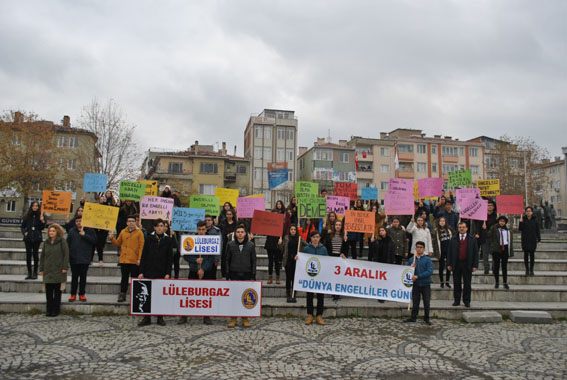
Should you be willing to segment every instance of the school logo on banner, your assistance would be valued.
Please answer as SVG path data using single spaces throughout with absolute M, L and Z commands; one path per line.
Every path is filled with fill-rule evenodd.
M 406 287 L 411 288 L 413 285 L 412 277 L 414 273 L 414 272 L 413 268 L 406 268 L 402 273 L 402 282 Z
M 257 292 L 253 289 L 252 288 L 248 288 L 243 292 L 242 297 L 242 305 L 247 309 L 251 309 L 255 307 L 258 302 L 258 296 Z
M 151 313 L 151 307 L 152 281 L 133 281 L 134 293 L 132 309 L 138 313 Z
M 183 241 L 183 246 L 184 250 L 191 253 L 195 245 L 195 243 L 192 237 L 191 236 L 187 236 Z
M 315 277 L 319 274 L 321 266 L 319 259 L 316 258 L 316 257 L 312 257 L 307 261 L 306 266 L 306 273 L 311 277 Z

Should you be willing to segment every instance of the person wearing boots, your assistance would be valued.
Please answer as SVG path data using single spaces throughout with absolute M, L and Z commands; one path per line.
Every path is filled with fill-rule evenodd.
M 249 241 L 244 225 L 239 225 L 235 230 L 235 240 L 230 241 L 227 245 L 226 259 L 227 279 L 235 281 L 248 281 L 256 279 L 256 256 L 255 245 Z M 234 328 L 237 323 L 237 317 L 232 317 L 228 325 L 229 328 Z M 242 317 L 242 326 L 247 328 L 251 326 L 251 325 L 247 317 Z
M 64 232 L 63 228 L 57 224 L 51 224 L 48 229 L 48 237 L 43 246 L 41 254 L 39 266 L 40 274 L 43 278 L 43 282 L 45 286 L 46 300 L 46 316 L 53 317 L 59 315 L 60 309 L 62 289 L 64 288 L 67 278 L 67 272 L 69 265 L 69 249 L 66 240 L 63 238 Z
M 505 289 L 509 289 L 509 286 L 507 282 L 507 270 L 508 258 L 513 256 L 513 236 L 512 231 L 507 227 L 508 219 L 504 216 L 500 216 L 497 220 L 496 224 L 492 226 L 489 232 L 489 237 L 491 244 L 491 250 L 493 261 L 493 273 L 495 280 L 495 288 L 499 289 L 499 276 L 500 264 L 502 264 L 502 271 L 503 285 Z
M 28 274 L 25 279 L 28 280 L 37 279 L 39 260 L 39 248 L 43 240 L 42 233 L 45 226 L 45 220 L 43 215 L 40 210 L 39 202 L 35 201 L 31 203 L 30 207 L 24 216 L 21 226 L 21 232 L 22 232 L 26 250 L 26 261 Z M 33 273 L 32 270 L 32 256 L 33 258 Z
M 169 279 L 171 275 L 173 257 L 172 240 L 165 232 L 166 228 L 163 219 L 156 219 L 154 222 L 154 230 L 145 241 L 140 264 L 140 273 L 138 278 L 159 279 Z M 144 316 L 143 320 L 137 326 L 145 326 L 151 324 L 151 316 Z M 161 315 L 157 317 L 157 324 L 161 326 L 167 325 Z
M 524 253 L 525 276 L 534 276 L 535 252 L 537 247 L 541 245 L 541 238 L 540 227 L 534 214 L 534 210 L 528 206 L 525 210 L 525 215 L 522 214 L 519 225 L 519 230 L 521 233 L 521 242 Z

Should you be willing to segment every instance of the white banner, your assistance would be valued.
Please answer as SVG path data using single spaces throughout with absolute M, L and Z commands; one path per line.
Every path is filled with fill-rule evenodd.
M 294 290 L 300 291 L 357 297 L 379 299 L 407 303 L 411 302 L 413 267 L 380 263 L 359 260 L 345 259 L 338 257 L 324 256 L 299 253 L 295 271 Z
M 181 235 L 181 246 L 180 255 L 221 255 L 221 235 Z
M 131 315 L 155 315 L 188 316 L 241 317 L 261 317 L 261 302 L 262 292 L 261 281 L 193 280 L 138 279 L 131 279 Z

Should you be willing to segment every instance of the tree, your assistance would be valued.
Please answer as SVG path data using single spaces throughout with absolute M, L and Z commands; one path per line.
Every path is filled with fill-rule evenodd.
M 0 117 L 0 189 L 12 190 L 14 197 L 24 196 L 24 212 L 27 205 L 30 194 L 43 189 L 51 189 L 55 187 L 57 181 L 66 170 L 61 164 L 55 139 L 57 128 L 52 122 L 44 121 L 39 121 L 36 114 L 17 111 L 9 111 Z
M 139 174 L 142 154 L 138 150 L 134 140 L 135 126 L 128 123 L 126 117 L 117 103 L 110 98 L 103 106 L 97 99 L 93 99 L 90 104 L 84 107 L 77 123 L 77 127 L 94 133 L 98 138 L 96 146 L 101 155 L 100 162 L 96 162 L 91 155 L 82 156 L 80 165 L 84 172 L 106 174 L 108 178 L 108 188 L 117 189 L 120 180 L 135 180 Z
M 534 169 L 550 156 L 547 150 L 541 147 L 530 137 L 518 137 L 512 138 L 504 134 L 500 139 L 491 155 L 495 161 L 495 167 L 493 170 L 495 177 L 500 179 L 501 194 L 524 195 L 526 204 L 532 205 L 540 201 L 537 194 L 538 188 L 549 181 L 542 172 Z

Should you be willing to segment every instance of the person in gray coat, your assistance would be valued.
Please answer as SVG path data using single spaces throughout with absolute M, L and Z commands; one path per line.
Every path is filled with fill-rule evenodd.
M 60 311 L 61 295 L 67 279 L 67 272 L 69 264 L 69 250 L 65 239 L 63 238 L 64 232 L 63 228 L 57 224 L 53 224 L 49 226 L 47 233 L 48 237 L 43 246 L 41 253 L 39 265 L 40 274 L 43 278 L 43 282 L 45 287 L 46 301 L 46 316 L 50 317 L 54 317 L 58 315 Z
M 67 239 L 67 243 L 69 247 L 72 276 L 71 285 L 71 295 L 68 302 L 73 302 L 76 300 L 77 288 L 79 288 L 79 300 L 86 303 L 86 298 L 85 294 L 86 290 L 87 273 L 91 260 L 94 247 L 97 241 L 96 232 L 91 228 L 83 228 L 82 223 L 82 216 L 75 219 L 75 226 L 68 232 Z

